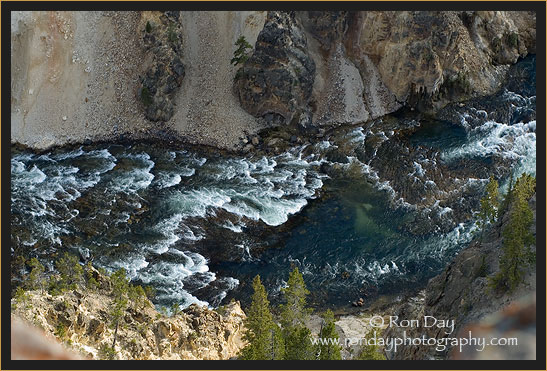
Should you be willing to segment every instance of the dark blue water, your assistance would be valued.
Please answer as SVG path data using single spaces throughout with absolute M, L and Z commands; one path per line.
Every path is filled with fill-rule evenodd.
M 51 270 L 58 254 L 67 251 L 110 271 L 124 267 L 134 282 L 154 286 L 158 292 L 156 303 L 163 305 L 177 303 L 184 307 L 196 301 L 216 306 L 233 297 L 248 302 L 251 278 L 260 273 L 274 302 L 292 267 L 299 267 L 311 292 L 310 301 L 315 306 L 342 307 L 359 297 L 371 298 L 379 294 L 399 293 L 425 285 L 428 279 L 441 271 L 457 252 L 467 245 L 473 236 L 473 210 L 490 173 L 497 171 L 505 177 L 512 171 L 517 175 L 525 171 L 535 174 L 535 121 L 504 124 L 485 119 L 480 124 L 466 125 L 464 115 L 461 122 L 423 120 L 413 124 L 416 128 L 402 136 L 396 134 L 399 122 L 385 119 L 359 127 L 342 128 L 323 141 L 290 149 L 281 155 L 245 157 L 212 153 L 202 149 L 169 148 L 153 143 L 107 144 L 58 149 L 41 154 L 13 149 L 11 164 L 11 248 L 12 256 L 38 257 Z M 527 105 L 530 99 L 508 94 L 508 99 Z M 18 272 L 13 272 L 16 284 Z

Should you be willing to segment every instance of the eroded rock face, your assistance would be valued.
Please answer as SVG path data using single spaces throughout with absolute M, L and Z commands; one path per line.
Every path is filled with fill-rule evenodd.
M 476 11 L 470 12 L 393 11 L 361 12 L 331 11 L 310 11 L 306 12 L 271 12 L 257 42 L 254 53 L 236 76 L 235 85 L 242 107 L 256 117 L 265 117 L 269 123 L 278 124 L 291 121 L 311 123 L 317 125 L 332 125 L 367 121 L 395 111 L 404 105 L 428 112 L 435 112 L 450 103 L 495 93 L 503 83 L 510 65 L 530 53 L 535 53 L 535 12 Z M 304 112 L 306 119 L 298 117 Z
M 432 12 L 418 11 L 414 12 L 396 11 L 394 12 L 361 12 L 352 14 L 345 43 L 350 58 L 359 66 L 365 56 L 371 59 L 379 70 L 382 80 L 399 101 L 424 109 L 436 109 L 444 105 L 449 101 L 466 99 L 471 96 L 491 94 L 497 90 L 504 79 L 508 64 L 515 63 L 519 57 L 535 52 L 535 12 L 505 12 L 501 11 L 481 12 Z
M 309 118 L 308 102 L 310 98 L 315 74 L 315 65 L 307 52 L 307 41 L 294 12 L 284 12 L 272 11 L 268 13 L 264 27 L 258 36 L 253 54 L 236 74 L 235 83 L 235 88 L 243 108 L 256 117 L 263 117 L 270 123 L 308 122 Z
M 151 303 L 147 301 L 146 305 L 137 307 L 131 305 L 125 312 L 118 329 L 114 358 L 123 360 L 144 359 L 227 359 L 236 356 L 245 344 L 242 338 L 245 315 L 238 302 L 232 302 L 218 309 L 222 314 L 204 307 L 193 305 L 175 316 L 168 317 L 156 311 Z M 97 291 L 88 291 L 83 295 L 73 291 L 55 297 L 39 291 L 30 291 L 24 302 L 18 302 L 12 314 L 43 330 L 47 337 L 60 341 L 68 350 L 59 354 L 75 353 L 90 359 L 103 359 L 100 350 L 103 345 L 112 346 L 114 330 L 110 325 L 109 314 L 112 298 Z M 29 354 L 25 349 L 18 349 L 19 354 Z
M 143 15 L 143 41 L 150 61 L 145 73 L 141 80 L 140 99 L 144 107 L 146 117 L 153 121 L 167 121 L 173 116 L 174 112 L 173 98 L 181 84 L 185 74 L 185 68 L 181 60 L 183 47 L 181 37 L 180 11 L 167 11 L 162 14 L 153 13 Z
M 534 292 L 536 279 L 535 267 L 528 268 L 524 283 L 513 293 L 500 293 L 492 291 L 488 286 L 488 277 L 499 271 L 499 260 L 502 253 L 501 247 L 502 243 L 501 231 L 510 219 L 507 211 L 500 219 L 483 237 L 482 243 L 478 238 L 473 241 L 468 248 L 461 251 L 450 265 L 439 275 L 431 279 L 425 289 L 425 296 L 418 301 L 414 300 L 408 300 L 396 308 L 391 315 L 397 315 L 401 319 L 420 319 L 427 315 L 440 319 L 454 320 L 454 331 L 450 334 L 446 334 L 446 329 L 435 326 L 427 328 L 390 328 L 386 331 L 385 336 L 392 337 L 402 337 L 403 331 L 407 332 L 407 337 L 420 337 L 424 335 L 432 338 L 455 337 L 468 323 L 479 322 L 486 317 Z M 413 346 L 400 348 L 397 352 L 388 353 L 388 359 L 445 359 L 449 356 L 457 358 L 462 356 L 456 347 L 452 351 L 450 346 L 437 352 L 434 346 Z M 534 213 L 534 223 L 531 231 L 535 236 L 536 195 L 528 202 Z M 468 333 L 464 333 L 464 337 L 469 337 Z M 479 332 L 475 336 L 481 336 Z

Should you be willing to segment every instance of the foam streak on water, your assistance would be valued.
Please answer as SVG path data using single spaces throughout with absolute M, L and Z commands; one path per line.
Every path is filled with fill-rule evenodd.
M 38 156 L 25 153 L 14 155 L 11 162 L 12 182 L 12 212 L 21 215 L 17 222 L 29 232 L 28 236 L 18 236 L 24 246 L 39 244 L 47 240 L 57 248 L 69 248 L 83 256 L 92 256 L 95 264 L 112 271 L 124 267 L 130 278 L 140 283 L 153 285 L 158 291 L 157 300 L 164 304 L 176 302 L 184 308 L 192 303 L 208 304 L 190 293 L 203 289 L 214 282 L 219 291 L 211 299 L 217 306 L 239 281 L 231 277 L 218 278 L 214 272 L 210 272 L 207 259 L 198 253 L 186 250 L 202 243 L 207 237 L 194 219 L 213 220 L 220 211 L 233 215 L 233 219 L 213 223 L 230 232 L 240 234 L 249 220 L 274 227 L 285 223 L 291 215 L 300 211 L 322 185 L 321 177 L 299 153 L 287 153 L 274 158 L 230 158 L 210 160 L 186 151 L 155 152 L 129 147 L 114 146 L 90 150 L 83 147 L 65 152 L 49 153 Z M 245 254 L 251 259 L 249 247 L 245 247 Z M 86 236 L 82 237 L 81 228 L 85 228 Z

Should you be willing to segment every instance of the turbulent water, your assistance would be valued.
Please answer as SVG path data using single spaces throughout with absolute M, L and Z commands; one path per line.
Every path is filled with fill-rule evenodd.
M 216 306 L 231 297 L 247 300 L 251 278 L 260 273 L 273 299 L 294 265 L 300 268 L 311 292 L 311 301 L 317 305 L 343 306 L 360 296 L 400 292 L 409 287 L 423 286 L 427 279 L 438 273 L 455 254 L 470 241 L 474 227 L 472 213 L 488 177 L 482 169 L 503 166 L 517 175 L 525 171 L 535 175 L 535 121 L 506 124 L 495 122 L 476 110 L 463 113 L 457 123 L 406 120 L 403 126 L 414 126 L 403 142 L 410 154 L 419 153 L 409 164 L 401 164 L 393 178 L 389 166 L 378 165 L 382 154 L 368 142 L 389 144 L 399 136 L 380 121 L 362 126 L 340 129 L 327 140 L 292 148 L 277 156 L 234 157 L 207 152 L 176 149 L 154 144 L 98 145 L 56 150 L 41 154 L 13 149 L 11 163 L 11 227 L 12 255 L 37 256 L 52 270 L 58 252 L 70 251 L 110 271 L 124 267 L 134 282 L 155 286 L 157 293 L 157 304 L 179 303 L 183 308 L 195 302 Z M 530 99 L 506 92 L 516 109 L 530 104 Z M 432 169 L 438 167 L 454 174 L 434 175 Z M 470 170 L 466 172 L 457 169 L 464 159 Z M 433 227 L 418 233 L 415 226 Z M 333 149 L 343 154 L 333 159 Z M 474 117 L 473 125 L 468 124 L 469 114 Z

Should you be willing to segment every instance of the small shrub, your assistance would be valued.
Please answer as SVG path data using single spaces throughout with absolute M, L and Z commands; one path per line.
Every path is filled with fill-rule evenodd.
M 29 305 L 28 302 L 30 298 L 29 294 L 22 287 L 18 287 L 15 292 L 14 296 L 14 300 L 12 303 L 12 310 L 16 310 L 19 304 L 23 304 L 27 309 Z
M 234 51 L 234 55 L 230 62 L 231 64 L 236 65 L 245 63 L 249 57 L 249 53 L 248 49 L 252 49 L 252 46 L 248 43 L 243 35 L 238 38 L 238 39 L 235 44 L 235 45 L 239 47 Z
M 149 21 L 148 20 L 145 27 L 145 31 L 148 33 L 151 33 L 152 31 L 152 27 Z
M 66 333 L 66 328 L 64 324 L 63 323 L 59 323 L 56 328 L 55 332 L 54 333 L 59 339 L 63 341 L 65 338 L 67 334 Z
M 174 23 L 171 22 L 168 27 L 167 34 L 167 38 L 169 42 L 174 43 L 176 42 L 178 38 L 174 28 Z
M 517 48 L 518 46 L 518 34 L 514 32 L 512 32 L 506 35 L 506 39 L 507 45 L 508 45 L 513 48 Z
M 152 97 L 150 92 L 148 88 L 147 87 L 143 87 L 141 90 L 141 95 L 140 93 L 141 99 L 141 100 L 146 108 L 147 107 L 151 105 L 153 101 L 152 102 Z
M 114 360 L 115 358 L 116 353 L 114 348 L 109 346 L 105 343 L 103 343 L 100 348 L 98 354 L 100 359 L 107 360 Z

